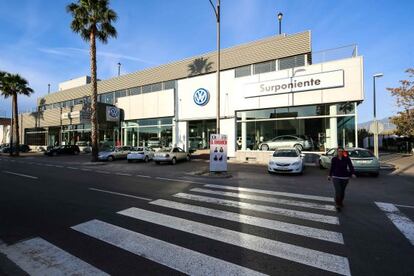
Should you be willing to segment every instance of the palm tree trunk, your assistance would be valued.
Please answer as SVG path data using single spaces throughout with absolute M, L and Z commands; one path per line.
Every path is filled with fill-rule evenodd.
M 18 93 L 14 93 L 12 97 L 13 113 L 14 120 L 13 121 L 14 143 L 16 152 L 16 156 L 19 156 L 19 147 L 20 143 L 19 130 L 18 113 L 17 94 Z M 11 152 L 13 152 L 13 145 L 11 148 Z
M 98 129 L 97 106 L 97 76 L 96 53 L 96 40 L 95 33 L 93 30 L 90 35 L 90 52 L 91 86 L 91 128 L 92 158 L 92 162 L 98 161 Z

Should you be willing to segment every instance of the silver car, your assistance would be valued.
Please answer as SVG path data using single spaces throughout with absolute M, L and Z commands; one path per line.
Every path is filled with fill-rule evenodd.
M 270 140 L 260 143 L 258 148 L 263 151 L 274 150 L 282 148 L 295 148 L 300 151 L 307 150 L 312 150 L 313 148 L 313 142 L 311 138 L 307 136 L 303 135 L 282 135 L 284 136 L 279 136 Z
M 98 154 L 98 159 L 102 161 L 113 161 L 117 159 L 126 159 L 128 154 L 132 149 L 132 147 L 130 146 L 124 146 L 122 147 L 117 147 L 109 148 L 105 150 L 100 151 Z
M 370 151 L 366 149 L 360 148 L 346 148 L 345 150 L 350 158 L 354 167 L 356 173 L 368 173 L 375 177 L 379 175 L 380 168 L 380 164 L 378 158 Z M 338 149 L 334 148 L 329 150 L 324 154 L 320 155 L 319 164 L 321 169 L 325 169 L 330 168 L 332 158 L 337 155 L 336 150 Z
M 150 148 L 146 147 L 136 147 L 138 148 L 134 148 L 128 153 L 127 158 L 128 162 L 130 163 L 134 161 L 141 161 L 148 162 L 153 159 L 154 155 L 154 150 Z
M 178 147 L 174 147 L 172 148 L 164 148 L 154 154 L 154 160 L 156 164 L 160 164 L 162 162 L 167 162 L 172 164 L 175 165 L 177 161 L 184 160 L 189 161 L 191 158 L 191 154 Z

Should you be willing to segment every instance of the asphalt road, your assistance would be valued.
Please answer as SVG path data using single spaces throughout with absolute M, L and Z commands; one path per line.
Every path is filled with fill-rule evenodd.
M 383 172 L 379 178 L 362 177 L 352 180 L 347 191 L 346 205 L 341 213 L 336 213 L 333 209 L 331 184 L 325 179 L 326 171 L 308 167 L 303 176 L 268 175 L 264 166 L 230 164 L 231 178 L 219 179 L 194 176 L 194 172 L 206 169 L 208 164 L 203 162 L 180 163 L 176 165 L 129 164 L 124 161 L 90 164 L 85 156 L 49 158 L 40 157 L 11 158 L 0 155 L 0 273 L 16 275 L 18 270 L 40 275 L 72 274 L 151 275 L 191 274 L 196 275 L 253 275 L 257 273 L 279 275 L 414 275 L 414 229 L 411 224 L 414 220 L 414 178 Z

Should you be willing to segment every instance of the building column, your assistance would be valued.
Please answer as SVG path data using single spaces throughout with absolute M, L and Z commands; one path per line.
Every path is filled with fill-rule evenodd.
M 127 135 L 128 129 L 126 128 L 124 128 L 124 138 L 123 145 L 126 146 L 128 142 L 128 139 Z
M 327 139 L 328 144 L 327 147 L 330 148 L 334 148 L 338 147 L 338 142 L 337 123 L 337 116 L 336 118 L 337 112 L 337 106 L 335 103 L 334 105 L 330 105 L 330 109 L 329 107 L 330 112 L 330 116 L 335 116 L 330 118 L 329 138 L 330 139 Z
M 241 150 L 246 150 L 247 146 L 247 123 L 245 122 L 246 120 L 246 112 L 242 112 L 242 116 L 241 131 L 241 141 L 242 143 Z

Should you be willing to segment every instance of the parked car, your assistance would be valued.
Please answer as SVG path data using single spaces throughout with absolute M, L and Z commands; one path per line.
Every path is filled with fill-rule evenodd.
M 19 152 L 21 152 L 25 153 L 30 151 L 30 147 L 28 145 L 22 144 L 20 145 L 19 146 Z M 3 144 L 1 148 L 0 149 L 1 152 L 6 153 L 10 153 L 11 148 L 9 144 Z M 15 149 L 12 150 L 15 151 Z
M 153 137 L 149 138 L 147 142 L 147 146 L 151 148 L 159 148 L 161 147 L 161 143 L 160 138 L 156 137 Z
M 117 159 L 126 159 L 128 154 L 132 149 L 132 147 L 130 146 L 123 146 L 121 147 L 113 147 L 102 150 L 98 153 L 98 160 L 105 161 L 113 161 Z
M 55 156 L 59 155 L 66 154 L 78 155 L 80 152 L 80 150 L 78 146 L 74 145 L 62 145 L 64 146 L 48 147 L 44 154 L 50 156 Z
M 268 173 L 291 173 L 302 174 L 304 170 L 304 164 L 303 159 L 305 155 L 301 153 L 298 149 L 294 148 L 288 148 L 284 149 L 279 149 L 274 152 L 269 162 L 268 167 Z
M 154 160 L 156 164 L 160 164 L 162 162 L 167 162 L 172 164 L 175 165 L 177 161 L 185 160 L 188 161 L 191 159 L 191 154 L 178 147 L 173 147 L 171 148 L 164 148 L 154 154 Z
M 76 144 L 79 148 L 82 153 L 91 153 L 92 149 L 92 148 L 89 144 L 88 142 L 84 141 L 79 141 L 77 142 L 76 143 Z
M 154 158 L 154 150 L 148 147 L 136 147 L 138 148 L 133 148 L 127 155 L 127 159 L 129 163 L 133 162 L 134 161 L 141 161 L 148 162 Z
M 258 149 L 266 151 L 271 150 L 275 150 L 281 148 L 295 148 L 299 150 L 299 151 L 308 150 L 312 150 L 313 148 L 313 140 L 309 137 L 305 135 L 282 135 L 284 136 L 279 136 L 270 140 L 260 143 Z
M 345 150 L 350 158 L 354 167 L 356 173 L 368 173 L 373 176 L 378 176 L 380 169 L 380 164 L 378 158 L 370 151 L 366 149 L 360 148 L 346 148 Z M 332 158 L 337 155 L 337 149 L 335 148 L 329 150 L 325 153 L 320 156 L 319 161 L 319 165 L 321 169 L 326 169 L 330 168 Z

